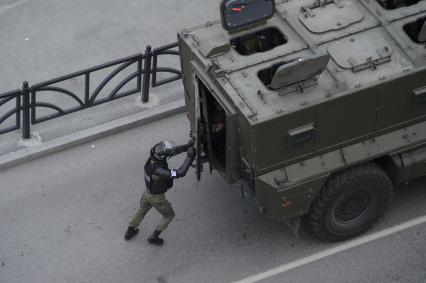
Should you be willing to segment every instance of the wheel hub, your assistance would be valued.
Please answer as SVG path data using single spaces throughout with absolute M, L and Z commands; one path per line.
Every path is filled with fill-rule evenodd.
M 358 191 L 350 194 L 342 199 L 338 204 L 335 210 L 335 216 L 336 220 L 343 223 L 348 222 L 354 221 L 362 215 L 364 211 L 366 211 L 369 206 L 370 202 L 370 197 L 368 193 L 363 191 Z

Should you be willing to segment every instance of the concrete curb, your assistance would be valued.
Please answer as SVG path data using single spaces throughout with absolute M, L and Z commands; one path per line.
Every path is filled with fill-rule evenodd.
M 142 111 L 142 112 L 121 118 L 74 133 L 52 140 L 44 142 L 38 146 L 22 149 L 18 151 L 7 154 L 0 157 L 0 171 L 46 155 L 57 152 L 86 143 L 95 140 L 124 131 L 178 114 L 185 112 L 185 103 L 183 98 L 174 102 L 158 106 L 152 109 Z

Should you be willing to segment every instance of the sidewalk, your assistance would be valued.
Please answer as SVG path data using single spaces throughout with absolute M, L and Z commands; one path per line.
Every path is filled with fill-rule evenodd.
M 183 98 L 176 101 L 158 106 L 154 108 L 130 115 L 85 129 L 45 141 L 39 141 L 34 137 L 30 140 L 23 140 L 19 137 L 15 151 L 6 152 L 0 156 L 0 170 L 13 166 L 53 153 L 63 150 L 107 136 L 127 130 L 181 113 L 185 111 L 185 104 Z M 12 138 L 9 140 L 3 139 L 4 143 L 11 142 Z M 10 135 L 11 138 L 16 135 L 16 133 Z
M 219 17 L 219 1 L 203 0 L 193 0 L 171 1 L 163 0 L 148 2 L 131 0 L 115 1 L 111 0 L 75 1 L 33 0 L 2 0 L 0 4 L 0 85 L 0 94 L 21 87 L 23 81 L 27 80 L 32 85 L 83 69 L 142 52 L 149 43 L 154 48 L 176 41 L 176 33 L 181 30 Z M 30 127 L 33 134 L 36 138 L 29 142 L 21 142 L 22 129 L 0 136 L 0 157 L 23 150 L 28 152 L 71 134 L 81 135 L 82 131 L 90 132 L 91 128 L 99 126 L 109 128 L 106 123 L 114 124 L 115 120 L 130 117 L 137 120 L 137 115 L 145 116 L 144 111 L 152 111 L 160 106 L 180 101 L 183 97 L 182 81 L 151 89 L 149 104 L 142 105 L 140 95 L 134 95 Z M 164 56 L 159 63 L 161 67 L 179 67 L 179 58 L 175 56 Z M 44 102 L 54 101 L 56 105 L 61 106 L 60 102 L 67 103 L 67 98 L 45 96 Z M 0 111 L 0 117 L 9 110 L 3 107 Z

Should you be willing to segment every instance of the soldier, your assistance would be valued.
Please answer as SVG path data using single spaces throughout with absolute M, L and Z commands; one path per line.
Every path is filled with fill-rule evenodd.
M 179 178 L 185 176 L 194 159 L 196 154 L 193 141 L 192 140 L 187 144 L 175 147 L 173 143 L 165 141 L 159 143 L 152 148 L 150 152 L 150 156 L 144 165 L 146 189 L 142 196 L 139 209 L 130 223 L 127 231 L 125 234 L 125 240 L 129 240 L 138 233 L 140 224 L 147 212 L 153 207 L 162 214 L 163 218 L 156 228 L 152 235 L 148 239 L 149 244 L 162 245 L 164 240 L 159 237 L 160 233 L 164 231 L 175 216 L 174 211 L 169 201 L 166 199 L 165 194 L 173 185 L 173 179 Z M 167 162 L 167 158 L 177 155 L 186 151 L 188 155 L 181 167 L 177 170 L 170 170 Z

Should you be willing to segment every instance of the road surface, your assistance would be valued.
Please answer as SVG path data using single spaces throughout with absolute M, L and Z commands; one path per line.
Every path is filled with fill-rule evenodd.
M 297 267 L 263 278 L 260 282 L 426 282 L 426 224 L 422 223 L 338 252 L 311 262 L 312 256 L 339 246 L 321 242 L 303 226 L 299 240 L 284 225 L 271 222 L 262 216 L 251 199 L 243 199 L 216 174 L 204 174 L 202 181 L 197 184 L 194 172 L 190 171 L 185 179 L 176 181 L 174 189 L 167 195 L 173 204 L 177 217 L 164 234 L 165 243 L 163 247 L 150 246 L 146 240 L 161 217 L 154 211 L 150 212 L 145 220 L 137 237 L 129 242 L 123 240 L 125 230 L 138 205 L 144 181 L 142 169 L 150 147 L 160 140 L 173 140 L 181 144 L 188 140 L 188 122 L 183 114 L 23 164 L 0 172 L 0 282 L 228 282 L 246 280 L 252 276 L 299 261 Z M 426 179 L 421 179 L 398 188 L 392 208 L 368 235 L 374 235 L 392 227 L 426 215 Z M 176 168 L 184 158 L 178 158 L 170 164 Z

